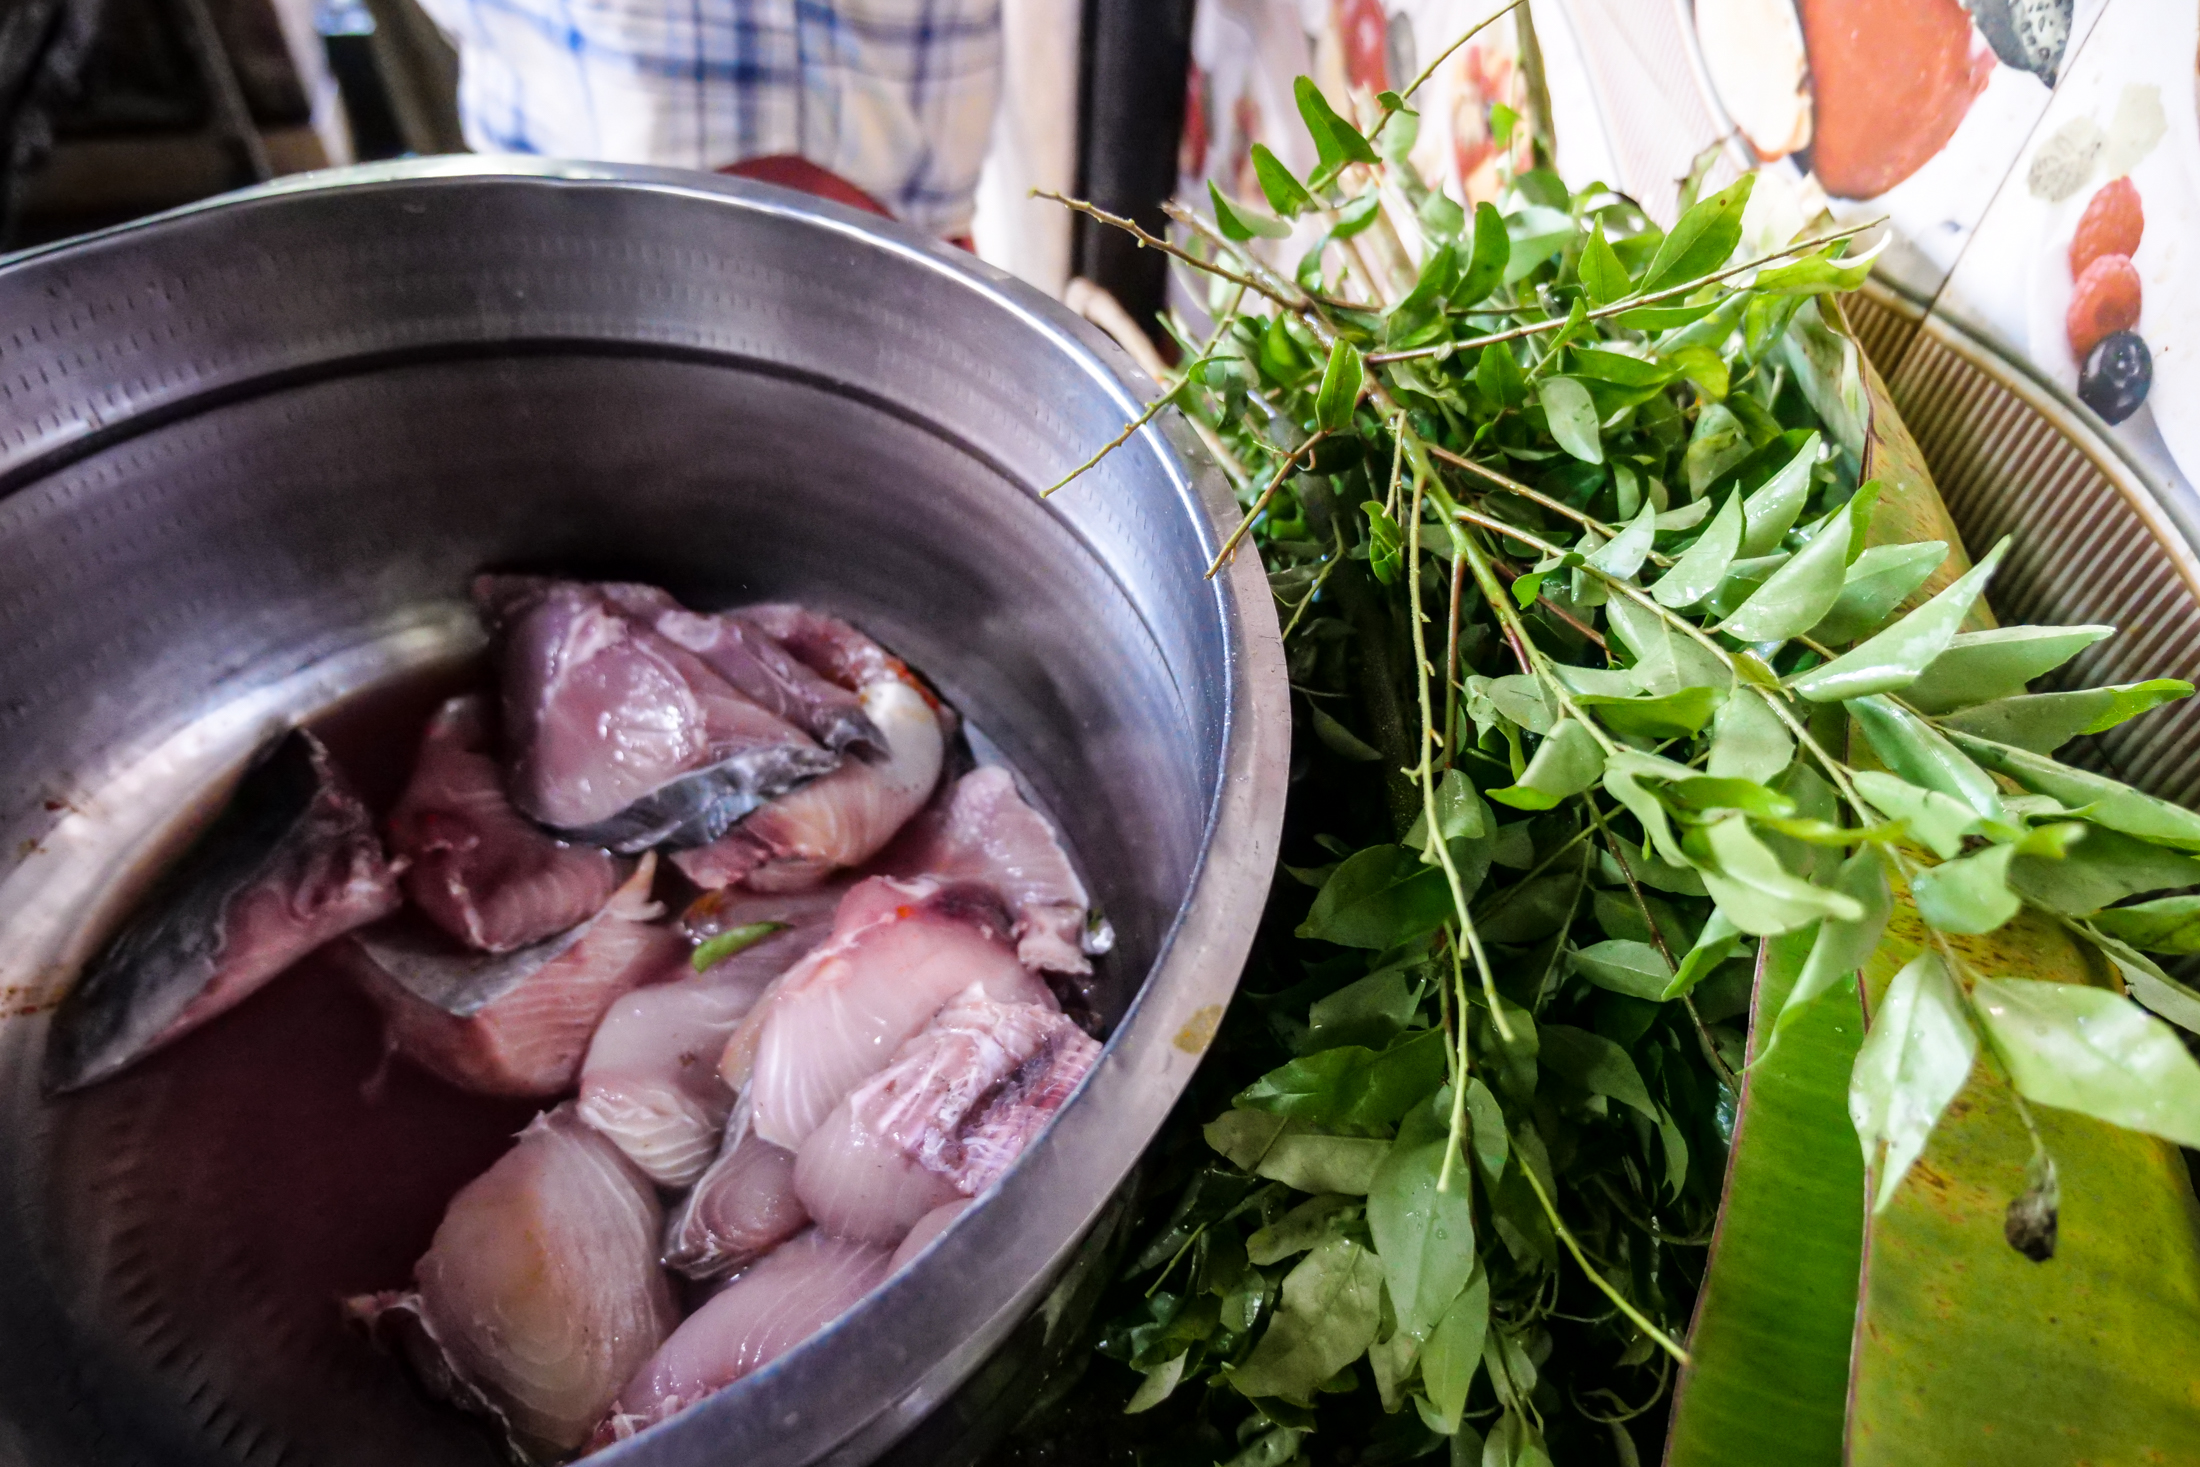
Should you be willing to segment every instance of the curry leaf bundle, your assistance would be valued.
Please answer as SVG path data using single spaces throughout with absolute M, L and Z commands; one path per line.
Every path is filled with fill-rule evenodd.
M 1685 205 L 1670 231 L 1602 185 L 1573 191 L 1539 168 L 1469 214 L 1413 174 L 1411 87 L 1347 120 L 1302 78 L 1296 95 L 1321 163 L 1303 180 L 1255 148 L 1263 208 L 1211 189 L 1212 218 L 1179 211 L 1188 247 L 1145 237 L 1209 277 L 1211 327 L 1179 330 L 1185 365 L 1165 397 L 1207 438 L 1247 513 L 1222 553 L 1260 553 L 1277 599 L 1302 727 L 1289 856 L 1259 953 L 1207 1070 L 1231 1089 L 1179 1135 L 1158 1220 L 1133 1257 L 1102 1347 L 1143 1376 L 1126 1410 L 1175 1423 L 1147 1440 L 1152 1453 L 1266 1467 L 1308 1454 L 1399 1461 L 1446 1445 L 1454 1462 L 1638 1461 L 1632 1428 L 1666 1393 L 1718 1208 L 1739 1075 L 1813 1005 L 1848 996 L 1897 911 L 1921 918 L 1930 940 L 1879 998 L 1850 1082 L 1850 1114 L 1884 1208 L 1975 1066 L 1990 1067 L 2033 1140 L 2031 1164 L 2009 1175 L 2011 1245 L 2052 1253 L 2057 1173 L 2030 1108 L 2047 1105 L 2200 1146 L 2200 1070 L 2163 1018 L 2200 1030 L 2200 998 L 2146 955 L 2200 951 L 2200 896 L 2156 894 L 2200 887 L 2200 816 L 2053 757 L 2063 747 L 2193 691 L 2172 679 L 2080 691 L 2029 691 L 2111 627 L 1994 627 L 1985 605 L 2005 544 L 1966 568 L 1959 547 L 1885 539 L 1880 482 L 1860 482 L 1869 414 L 1856 349 L 1831 301 L 1870 269 L 1834 228 L 1765 249 L 1743 247 L 1750 178 Z M 2033 908 L 2098 950 L 2130 994 L 1981 970 L 1963 944 Z M 1807 958 L 1753 1055 L 1744 1038 L 1760 943 L 1807 940 Z M 1288 272 L 1268 258 L 1301 219 L 1321 231 Z

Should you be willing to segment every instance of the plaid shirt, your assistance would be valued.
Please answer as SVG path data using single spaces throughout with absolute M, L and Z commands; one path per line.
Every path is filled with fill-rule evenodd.
M 1000 0 L 420 0 L 461 51 L 460 112 L 473 150 L 714 169 L 759 156 L 794 153 L 854 183 L 908 222 L 951 236 L 968 232 L 977 178 L 988 146 L 1001 79 Z

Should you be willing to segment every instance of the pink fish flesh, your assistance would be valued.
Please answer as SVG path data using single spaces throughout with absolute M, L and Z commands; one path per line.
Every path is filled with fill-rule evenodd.
M 725 981 L 714 974 L 686 976 L 630 991 L 613 1004 L 596 1029 L 580 1071 L 579 1111 L 583 1119 L 609 1138 L 656 1183 L 671 1188 L 687 1187 L 710 1165 L 735 1098 L 718 1073 L 717 1062 L 732 1031 L 756 1001 L 768 979 Z
M 669 1417 L 774 1360 L 842 1315 L 888 1275 L 889 1250 L 838 1239 L 814 1228 L 778 1248 L 708 1300 L 676 1329 L 624 1388 L 593 1440 L 596 1447 L 608 1446 Z
M 945 753 L 943 726 L 924 695 L 908 683 L 888 678 L 865 686 L 861 703 L 890 752 L 877 762 L 848 761 L 836 771 L 774 798 L 712 844 L 680 852 L 672 858 L 686 876 L 704 888 L 723 888 L 737 881 L 757 890 L 791 890 L 814 885 L 836 870 L 859 865 L 881 850 L 930 797 L 939 779 Z
M 793 1154 L 754 1135 L 745 1107 L 737 1111 L 726 1130 L 722 1150 L 668 1221 L 663 1258 L 666 1265 L 698 1280 L 718 1276 L 744 1266 L 802 1230 L 811 1221 L 795 1191 Z
M 958 1196 L 974 1196 L 1003 1174 L 1091 1068 L 1100 1046 L 1050 1005 L 997 1002 L 973 984 L 900 1049 L 891 1064 L 853 1090 L 803 1143 L 796 1158 L 795 1187 L 809 1215 L 835 1234 L 884 1245 L 897 1244 L 924 1214 Z
M 393 849 L 411 862 L 403 883 L 412 903 L 446 932 L 471 947 L 491 952 L 509 952 L 573 927 L 601 909 L 627 873 L 627 866 L 603 849 L 558 841 L 510 805 L 490 737 L 485 699 L 469 695 L 447 702 L 428 724 L 412 779 L 387 823 Z
M 660 843 L 706 845 L 769 797 L 837 766 L 840 758 L 788 723 L 746 698 L 694 654 L 635 621 L 604 588 L 573 583 L 482 577 L 475 593 L 496 626 L 502 651 L 504 724 L 513 801 L 523 812 L 571 839 L 632 853 Z
M 885 753 L 885 744 L 854 690 L 831 681 L 792 655 L 756 623 L 736 613 L 704 615 L 678 609 L 657 612 L 649 623 L 660 635 L 696 654 L 748 699 L 808 733 L 827 748 L 876 758 Z
M 961 1195 L 951 1179 L 927 1169 L 922 1162 L 853 1117 L 849 1098 L 844 1098 L 809 1136 L 794 1158 L 793 1187 L 806 1213 L 833 1235 L 888 1248 L 896 1246 L 920 1218 Z
M 972 887 L 874 877 L 853 887 L 841 904 L 831 938 L 779 979 L 730 1040 L 720 1068 L 731 1084 L 744 1089 L 753 1103 L 756 1132 L 772 1143 L 796 1150 L 843 1096 L 879 1069 L 949 1001 L 975 983 L 996 1000 L 1055 1006 L 1051 993 L 1019 963 L 1006 942 L 1007 920 L 990 894 Z
M 1022 799 L 1008 770 L 990 765 L 967 773 L 925 811 L 881 859 L 880 866 L 895 873 L 982 884 L 996 892 L 1013 916 L 1018 955 L 1029 968 L 1073 975 L 1089 974 L 1092 968 L 1083 951 L 1090 900 L 1050 822 Z
M 609 1142 L 580 1122 L 568 1104 L 538 1117 L 503 1158 L 456 1195 L 415 1271 L 416 1291 L 355 1299 L 347 1306 L 383 1336 L 396 1335 L 431 1388 L 460 1405 L 487 1412 L 503 1425 L 518 1453 L 543 1460 L 564 1456 L 584 1444 L 622 1387 L 673 1332 L 679 1318 L 667 1279 L 655 1260 L 661 1213 L 652 1189 Z
M 926 1214 L 913 1225 L 890 1259 L 888 1274 L 897 1273 L 974 1204 L 973 1199 L 959 1197 Z
M 401 864 L 387 861 L 368 812 L 338 775 L 319 739 L 293 729 L 259 753 L 223 809 L 183 856 L 169 865 L 68 991 L 49 1029 L 42 1081 L 50 1094 L 75 1089 L 106 1078 L 241 1002 L 310 950 L 397 909 Z
M 656 863 L 648 855 L 600 913 L 566 933 L 509 954 L 487 955 L 456 951 L 440 936 L 406 924 L 380 928 L 354 936 L 352 970 L 384 1015 L 386 1040 L 393 1049 L 459 1087 L 482 1094 L 549 1097 L 572 1088 L 597 1026 L 612 1004 L 640 984 L 682 972 L 687 946 L 672 928 L 651 922 L 662 910 L 648 896 Z
M 738 614 L 762 630 L 790 654 L 833 683 L 852 691 L 883 680 L 916 681 L 908 666 L 844 620 L 792 603 L 768 603 L 746 607 Z

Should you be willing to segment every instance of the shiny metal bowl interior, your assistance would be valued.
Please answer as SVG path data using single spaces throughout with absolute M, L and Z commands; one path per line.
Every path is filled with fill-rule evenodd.
M 0 1461 L 43 1464 L 491 1462 L 490 1449 L 421 1401 L 395 1366 L 334 1326 L 334 1292 L 397 1280 L 327 1278 L 315 1251 L 376 1196 L 372 1142 L 314 1133 L 286 1096 L 186 1094 L 156 1062 L 70 1108 L 40 1101 L 35 1080 L 48 1010 L 133 871 L 267 728 L 477 645 L 459 592 L 485 564 L 654 580 L 701 605 L 798 596 L 855 619 L 932 676 L 1058 816 L 1120 941 L 1103 968 L 1112 1042 L 1096 1076 L 1000 1189 L 909 1271 L 812 1344 L 617 1452 L 626 1462 L 771 1464 L 870 1458 L 904 1433 L 1026 1315 L 1133 1163 L 1188 1078 L 1233 986 L 1266 890 L 1281 812 L 1288 724 L 1274 614 L 1254 557 L 1203 580 L 1230 499 L 1197 454 L 1152 428 L 1051 500 L 1038 492 L 1121 431 L 1143 385 L 1115 350 L 1047 300 L 954 251 L 792 194 L 664 172 L 436 160 L 284 184 L 0 265 L 0 1028 Z M 365 1058 L 299 1041 L 293 1064 L 326 1084 L 363 1084 Z M 241 1109 L 296 1124 L 263 1152 L 218 1138 Z

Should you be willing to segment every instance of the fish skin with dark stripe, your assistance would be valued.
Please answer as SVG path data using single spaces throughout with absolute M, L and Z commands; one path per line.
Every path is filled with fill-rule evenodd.
M 49 1033 L 42 1082 L 50 1095 L 104 1080 L 241 1002 L 306 953 L 398 908 L 398 866 L 386 858 L 370 814 L 334 769 L 325 747 L 310 733 L 293 728 L 258 754 L 225 807 L 182 857 L 173 861 L 91 961 L 60 1004 Z

